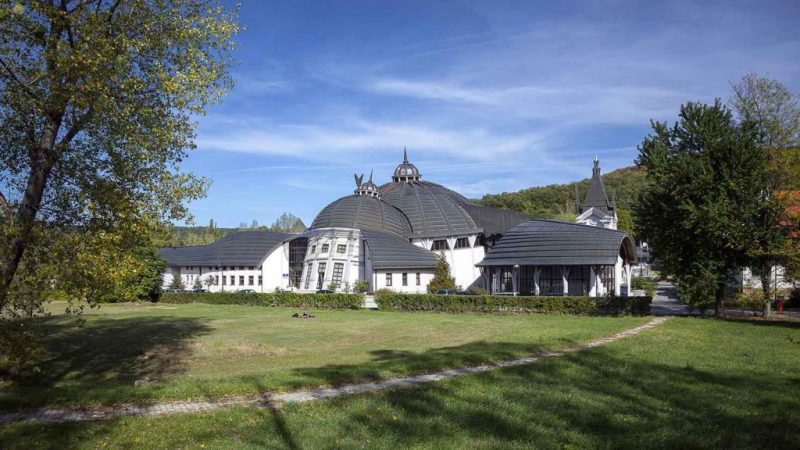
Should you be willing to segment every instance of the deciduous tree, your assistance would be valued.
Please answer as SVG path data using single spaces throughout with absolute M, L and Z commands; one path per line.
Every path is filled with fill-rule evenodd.
M 46 292 L 60 290 L 91 301 L 90 293 L 110 271 L 131 269 L 119 263 L 131 255 L 128 241 L 138 241 L 169 220 L 187 218 L 185 202 L 203 194 L 205 182 L 176 169 L 193 145 L 195 117 L 203 114 L 207 105 L 219 99 L 232 82 L 228 72 L 233 35 L 237 30 L 234 13 L 209 0 L 21 0 L 0 5 L 0 129 L 0 201 L 5 219 L 0 229 L 0 312 L 25 311 L 42 300 Z M 91 250 L 104 268 L 89 268 Z M 84 265 L 75 263 L 74 257 L 85 255 Z
M 763 180 L 769 170 L 758 146 L 758 130 L 753 122 L 747 121 L 737 124 L 730 110 L 717 101 L 712 105 L 689 103 L 681 107 L 679 121 L 671 128 L 665 123 L 653 122 L 653 133 L 642 141 L 637 164 L 646 167 L 648 182 L 634 209 L 637 224 L 653 246 L 655 257 L 662 263 L 667 274 L 674 276 L 685 299 L 696 304 L 714 299 L 717 316 L 724 316 L 724 301 L 725 287 L 730 275 L 748 259 L 747 250 L 762 203 Z

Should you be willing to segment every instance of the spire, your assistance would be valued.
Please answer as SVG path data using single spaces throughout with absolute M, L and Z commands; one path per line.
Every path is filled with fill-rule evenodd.
M 370 174 L 368 181 L 362 183 L 363 179 L 363 174 L 360 176 L 356 176 L 357 187 L 353 194 L 360 196 L 368 196 L 377 198 L 381 198 L 380 197 L 379 187 L 373 182 L 373 170 L 371 169 Z
M 407 154 L 407 150 L 405 146 L 404 147 L 404 153 L 403 162 L 404 164 L 408 164 L 409 163 Z
M 599 159 L 595 156 L 590 184 L 582 206 L 583 211 L 593 208 L 599 209 L 605 212 L 609 212 L 616 207 L 610 203 L 601 176 L 601 170 L 599 164 Z
M 368 181 L 371 183 L 373 179 L 373 169 L 371 169 L 370 174 Z

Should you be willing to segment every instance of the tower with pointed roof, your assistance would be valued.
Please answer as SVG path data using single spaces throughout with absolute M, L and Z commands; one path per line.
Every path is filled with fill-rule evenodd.
M 610 202 L 602 180 L 599 159 L 595 156 L 593 163 L 592 175 L 588 190 L 582 203 L 577 203 L 577 209 L 578 215 L 575 219 L 576 223 L 617 230 L 618 220 L 616 209 L 616 198 L 612 193 L 612 199 Z M 576 186 L 576 203 L 579 202 L 579 193 Z
M 404 182 L 421 181 L 421 174 L 415 165 L 409 162 L 406 148 L 404 146 L 404 153 L 403 162 L 397 166 L 392 177 L 393 182 Z

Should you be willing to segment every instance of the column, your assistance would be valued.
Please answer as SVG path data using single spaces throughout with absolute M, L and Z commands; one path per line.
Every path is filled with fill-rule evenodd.
M 534 272 L 534 281 L 535 295 L 538 296 L 540 295 L 540 287 L 539 283 L 540 271 L 540 267 L 536 265 Z
M 631 288 L 632 268 L 630 264 L 628 263 L 629 264 L 625 264 L 626 275 L 627 287 L 627 295 L 630 296 L 631 294 Z
M 519 292 L 519 265 L 514 265 L 512 269 L 512 288 L 513 292 Z
M 566 266 L 561 266 L 562 274 L 563 294 L 564 296 L 568 295 L 568 278 L 570 269 Z

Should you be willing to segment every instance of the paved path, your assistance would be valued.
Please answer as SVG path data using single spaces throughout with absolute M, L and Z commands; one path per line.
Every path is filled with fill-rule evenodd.
M 623 331 L 612 336 L 594 340 L 588 343 L 553 352 L 548 352 L 504 361 L 494 364 L 441 371 L 429 374 L 392 379 L 380 382 L 349 385 L 336 388 L 297 391 L 285 393 L 268 393 L 258 396 L 229 398 L 221 400 L 167 403 L 150 405 L 130 405 L 115 407 L 58 408 L 9 413 L 0 413 L 0 425 L 14 422 L 25 421 L 41 423 L 54 423 L 101 420 L 124 416 L 153 417 L 172 414 L 191 413 L 214 410 L 239 405 L 255 405 L 260 407 L 277 408 L 286 403 L 297 403 L 368 392 L 407 387 L 434 382 L 460 376 L 533 363 L 541 359 L 556 357 L 586 349 L 605 345 L 618 340 L 635 335 L 659 325 L 666 321 L 667 317 L 657 317 L 643 325 Z
M 678 298 L 676 288 L 672 283 L 659 281 L 656 287 L 656 292 L 651 305 L 651 314 L 658 316 L 685 316 L 691 314 L 688 306 L 680 302 Z

